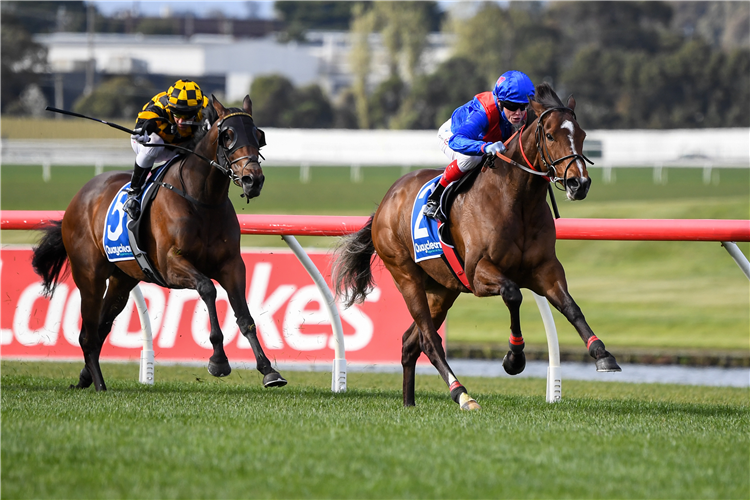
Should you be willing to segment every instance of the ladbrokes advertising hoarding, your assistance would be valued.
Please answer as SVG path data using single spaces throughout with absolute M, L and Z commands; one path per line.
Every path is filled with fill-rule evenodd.
M 309 363 L 328 362 L 334 358 L 332 328 L 321 295 L 297 258 L 288 251 L 243 251 L 247 277 L 247 301 L 258 329 L 259 338 L 267 355 L 272 361 Z M 51 299 L 41 297 L 41 281 L 31 267 L 31 249 L 4 249 L 0 252 L 2 293 L 1 352 L 3 358 L 38 358 L 83 360 L 78 340 L 81 325 L 80 293 L 69 277 L 59 285 Z M 347 363 L 400 363 L 401 336 L 412 320 L 390 275 L 380 262 L 373 265 L 377 286 L 364 303 L 347 309 L 339 308 L 344 332 Z M 194 290 L 170 290 L 148 283 L 140 283 L 147 304 L 153 333 L 153 343 L 156 361 L 206 361 L 211 354 L 209 318 L 206 307 Z M 138 360 L 142 346 L 140 323 L 132 298 L 115 322 L 102 351 L 102 360 Z M 240 334 L 225 291 L 217 284 L 217 307 L 227 355 L 231 361 L 255 362 L 249 341 Z M 313 253 L 309 256 L 330 284 L 330 256 L 324 253 Z M 419 362 L 427 362 L 424 354 Z

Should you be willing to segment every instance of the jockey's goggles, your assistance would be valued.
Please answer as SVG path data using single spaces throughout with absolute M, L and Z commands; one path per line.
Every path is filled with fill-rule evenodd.
M 195 118 L 196 114 L 182 114 L 174 112 L 172 114 L 175 119 L 190 120 L 194 119 Z
M 528 105 L 528 103 L 518 103 L 506 101 L 501 101 L 502 107 L 508 110 L 509 111 L 514 112 L 520 109 L 521 111 L 525 111 Z

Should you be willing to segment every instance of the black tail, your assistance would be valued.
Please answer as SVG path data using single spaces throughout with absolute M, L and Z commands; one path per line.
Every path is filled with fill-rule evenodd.
M 67 262 L 67 253 L 63 243 L 61 226 L 63 221 L 60 220 L 56 221 L 50 221 L 50 226 L 44 229 L 44 235 L 38 246 L 33 249 L 32 265 L 36 273 L 43 279 L 44 295 L 48 297 L 54 293 L 55 288 L 69 270 L 69 268 L 65 268 L 65 273 L 62 272 Z
M 350 307 L 354 302 L 360 303 L 364 301 L 367 294 L 374 289 L 374 280 L 371 270 L 371 261 L 375 251 L 371 235 L 372 216 L 365 226 L 356 233 L 348 235 L 342 238 L 334 250 L 335 257 L 332 266 L 332 277 L 336 296 L 344 298 L 346 307 Z

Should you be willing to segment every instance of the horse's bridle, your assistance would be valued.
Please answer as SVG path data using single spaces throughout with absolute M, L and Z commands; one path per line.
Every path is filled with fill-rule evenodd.
M 247 169 L 250 164 L 260 164 L 259 155 L 248 155 L 242 156 L 233 160 L 230 158 L 233 153 L 243 147 L 254 145 L 259 150 L 262 145 L 258 143 L 257 139 L 253 133 L 252 136 L 255 140 L 254 144 L 248 138 L 242 119 L 234 120 L 237 124 L 227 122 L 228 118 L 239 117 L 248 117 L 252 121 L 252 115 L 245 112 L 235 112 L 222 117 L 220 121 L 216 124 L 218 130 L 217 141 L 217 152 L 218 164 L 214 164 L 219 170 L 230 178 L 236 186 L 241 186 L 241 180 L 242 176 L 235 174 L 231 167 L 236 163 L 244 159 L 247 160 L 242 167 L 242 174 Z M 221 139 L 223 135 L 227 133 L 232 130 L 234 136 L 229 144 L 226 147 Z M 253 124 L 253 132 L 255 127 Z
M 548 159 L 551 157 L 546 141 L 544 141 L 544 133 L 542 123 L 542 118 L 549 113 L 556 110 L 563 112 L 567 111 L 571 113 L 576 120 L 576 115 L 572 109 L 567 107 L 554 107 L 546 110 L 540 115 L 537 121 L 537 127 L 535 131 L 535 139 L 538 152 L 539 151 L 542 162 L 548 171 L 547 176 L 555 183 L 562 181 L 563 185 L 563 190 L 567 190 L 567 172 L 573 163 L 580 160 L 583 163 L 587 162 L 592 165 L 595 164 L 581 153 L 574 153 L 554 160 Z M 569 159 L 570 160 L 566 166 L 562 178 L 555 177 L 556 171 L 555 166 Z M 521 143 L 519 137 L 519 144 Z
M 217 162 L 183 146 L 159 144 L 143 144 L 147 147 L 163 147 L 171 149 L 176 149 L 197 156 L 219 170 L 238 186 L 241 187 L 241 177 L 234 173 L 230 166 L 243 159 L 248 159 L 243 168 L 243 173 L 248 164 L 253 163 L 261 164 L 260 163 L 257 155 L 249 155 L 243 156 L 234 160 L 229 159 L 231 154 L 242 147 L 253 144 L 247 138 L 247 134 L 238 134 L 236 129 L 228 124 L 224 125 L 224 121 L 228 118 L 238 116 L 246 116 L 253 120 L 250 114 L 242 112 L 237 112 L 224 116 L 217 124 L 218 133 L 217 136 L 217 155 L 219 162 Z M 234 138 L 227 149 L 225 148 L 220 140 L 221 134 L 230 130 L 234 131 Z M 264 145 L 256 142 L 258 149 Z M 242 140 L 237 139 L 242 136 Z M 244 132 L 244 126 L 242 128 Z
M 501 154 L 496 155 L 519 168 L 531 174 L 545 177 L 549 182 L 554 183 L 562 182 L 563 186 L 562 190 L 567 190 L 567 171 L 573 163 L 578 160 L 583 160 L 593 165 L 592 161 L 582 154 L 574 153 L 555 160 L 549 159 L 551 155 L 545 141 L 542 140 L 544 135 L 542 119 L 549 113 L 553 111 L 569 111 L 575 119 L 576 116 L 572 109 L 565 107 L 556 107 L 547 109 L 537 118 L 537 126 L 535 132 L 535 137 L 536 145 L 541 157 L 542 162 L 547 172 L 536 170 L 533 165 L 526 156 L 523 150 L 522 134 L 524 126 L 517 132 L 519 147 L 524 159 L 528 165 L 528 167 L 517 162 Z M 568 159 L 570 160 L 562 177 L 557 177 L 555 166 Z

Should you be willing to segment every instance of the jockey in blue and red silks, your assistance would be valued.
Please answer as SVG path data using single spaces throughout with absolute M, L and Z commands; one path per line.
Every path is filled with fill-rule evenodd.
M 424 210 L 426 216 L 441 220 L 443 215 L 439 208 L 441 196 L 448 185 L 460 179 L 465 173 L 480 165 L 483 155 L 502 153 L 505 149 L 504 142 L 525 123 L 527 103 L 535 94 L 534 85 L 527 75 L 518 71 L 508 71 L 498 78 L 493 91 L 480 93 L 467 103 L 456 109 L 449 120 L 440 127 L 438 134 L 441 149 L 450 161 L 437 186 L 429 197 Z

